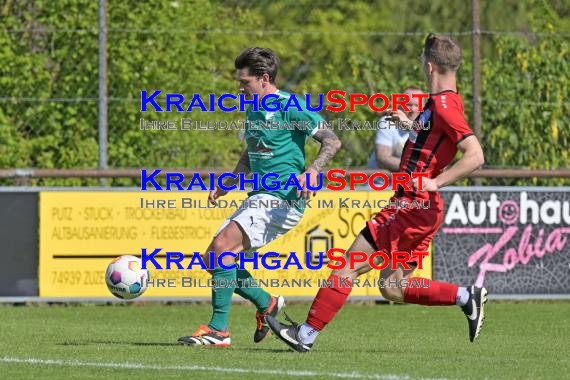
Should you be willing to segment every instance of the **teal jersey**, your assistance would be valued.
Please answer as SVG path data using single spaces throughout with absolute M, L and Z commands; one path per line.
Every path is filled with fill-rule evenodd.
M 298 175 L 305 171 L 305 145 L 306 139 L 318 131 L 319 123 L 325 120 L 315 112 L 307 111 L 305 102 L 297 97 L 299 104 L 304 111 L 299 111 L 296 106 L 289 107 L 288 112 L 282 111 L 291 94 L 278 90 L 279 99 L 269 99 L 268 105 L 275 108 L 276 104 L 280 103 L 279 110 L 273 112 L 265 111 L 260 104 L 258 112 L 253 111 L 251 105 L 246 111 L 246 128 L 245 135 L 251 171 L 259 174 L 259 190 L 250 192 L 249 196 L 260 193 L 266 193 L 290 202 L 295 201 L 302 205 L 302 199 L 296 196 L 297 186 L 289 186 L 288 190 L 282 190 L 292 172 Z M 265 190 L 261 184 L 261 178 L 268 173 L 278 173 L 281 185 L 279 190 Z M 266 182 L 270 187 L 272 182 L 277 180 L 273 177 L 269 177 Z M 295 207 L 298 211 L 303 212 L 305 207 Z M 266 127 L 261 123 L 272 124 L 272 127 Z

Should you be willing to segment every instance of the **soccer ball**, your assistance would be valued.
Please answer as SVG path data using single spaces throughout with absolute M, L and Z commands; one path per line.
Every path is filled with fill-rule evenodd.
M 105 278 L 109 291 L 115 296 L 122 299 L 133 299 L 144 293 L 147 288 L 147 283 L 150 277 L 150 272 L 146 269 L 142 269 L 142 264 L 140 259 L 134 256 L 129 255 L 125 255 L 117 258 L 112 261 L 107 268 Z

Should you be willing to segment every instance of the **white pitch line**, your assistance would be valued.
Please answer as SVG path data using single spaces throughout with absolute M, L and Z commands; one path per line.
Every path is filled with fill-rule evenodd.
M 166 370 L 197 371 L 232 373 L 274 375 L 297 377 L 309 377 L 322 376 L 351 379 L 366 379 L 389 380 L 405 380 L 411 379 L 408 375 L 400 376 L 401 375 L 361 374 L 356 372 L 350 373 L 337 373 L 310 371 L 278 370 L 237 368 L 212 367 L 193 365 L 160 365 L 137 363 L 106 363 L 59 360 L 28 358 L 27 359 L 10 357 L 5 357 L 0 358 L 0 363 L 13 363 L 37 365 L 49 365 L 79 367 L 113 368 L 124 369 L 144 369 L 164 371 Z

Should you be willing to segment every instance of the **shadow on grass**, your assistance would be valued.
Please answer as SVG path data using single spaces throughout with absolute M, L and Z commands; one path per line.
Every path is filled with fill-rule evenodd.
M 101 345 L 121 345 L 144 346 L 177 346 L 181 345 L 173 341 L 172 343 L 168 342 L 141 342 L 107 341 L 92 341 L 76 341 L 78 342 L 71 341 L 59 343 L 55 345 L 62 346 L 80 346 Z
M 90 340 L 86 341 L 69 341 L 56 343 L 57 346 L 82 346 L 105 345 L 125 345 L 143 347 L 141 346 L 160 347 L 165 347 L 172 346 L 189 347 L 187 349 L 218 349 L 236 351 L 263 352 L 269 352 L 278 353 L 291 351 L 286 348 L 280 349 L 261 347 L 252 348 L 250 347 L 240 347 L 232 346 L 228 348 L 221 348 L 204 346 L 202 347 L 190 347 L 174 342 L 136 342 L 116 341 L 94 340 Z
M 133 342 L 117 341 L 95 340 L 89 340 L 87 341 L 69 341 L 56 343 L 57 346 L 82 346 L 105 345 L 122 345 L 142 347 L 146 346 L 153 347 L 173 347 L 175 346 L 186 347 L 186 349 L 202 349 L 230 351 L 268 353 L 279 353 L 283 354 L 300 355 L 286 347 L 279 348 L 261 347 L 240 347 L 236 345 L 224 348 L 203 346 L 201 347 L 191 347 L 174 342 Z M 409 352 L 404 349 L 399 350 L 393 347 L 363 347 L 359 349 L 356 347 L 345 347 L 340 345 L 333 347 L 320 347 L 313 352 L 323 354 L 325 353 L 360 352 L 368 354 L 372 353 L 383 354 L 393 354 Z

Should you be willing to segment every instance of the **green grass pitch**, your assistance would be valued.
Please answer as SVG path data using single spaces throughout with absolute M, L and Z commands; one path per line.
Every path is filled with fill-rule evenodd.
M 259 344 L 252 342 L 255 323 L 253 305 L 233 304 L 230 322 L 232 346 L 228 348 L 196 348 L 175 344 L 178 336 L 191 334 L 198 325 L 209 321 L 210 309 L 209 304 L 138 304 L 109 306 L 90 304 L 78 306 L 0 306 L 0 378 L 12 379 L 27 378 L 95 378 L 140 379 L 185 378 L 248 379 L 252 378 L 273 379 L 291 378 L 408 379 L 424 378 L 471 379 L 560 379 L 570 377 L 570 302 L 488 302 L 485 325 L 479 340 L 473 344 L 469 342 L 465 318 L 457 307 L 426 307 L 407 305 L 348 304 L 320 336 L 312 352 L 302 355 L 290 351 L 272 336 Z M 309 303 L 297 303 L 284 308 L 294 320 L 304 321 Z

